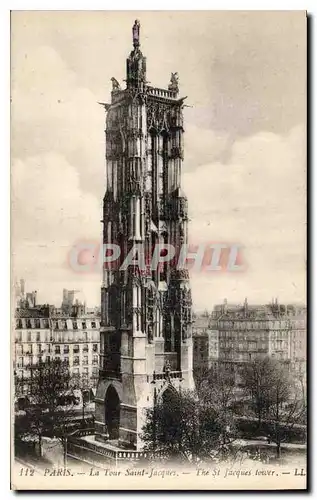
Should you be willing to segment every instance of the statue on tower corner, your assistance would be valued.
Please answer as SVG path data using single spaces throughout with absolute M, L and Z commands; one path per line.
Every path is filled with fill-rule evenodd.
M 113 77 L 111 78 L 112 86 L 112 91 L 121 90 L 121 88 L 119 82 Z
M 178 72 L 174 72 L 176 73 L 171 73 L 171 77 L 169 87 L 168 85 L 168 90 L 175 91 L 173 92 L 178 92 L 179 90 L 178 82 L 179 80 Z
M 135 20 L 135 22 L 132 28 L 133 40 L 133 45 L 135 48 L 140 46 L 140 24 L 139 20 Z

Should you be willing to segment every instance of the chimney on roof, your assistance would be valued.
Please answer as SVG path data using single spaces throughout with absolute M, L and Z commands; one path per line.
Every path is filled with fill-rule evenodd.
M 248 309 L 248 305 L 247 298 L 245 298 L 244 303 L 243 310 L 244 308 L 244 316 L 248 315 L 247 314 Z
M 25 302 L 26 308 L 32 308 L 33 306 L 33 293 L 29 292 L 28 293 L 27 291 L 26 296 Z
M 227 311 L 227 299 L 226 298 L 224 299 L 223 312 L 226 313 Z
M 20 286 L 21 296 L 24 297 L 25 289 L 25 281 L 26 280 L 22 279 L 20 281 Z

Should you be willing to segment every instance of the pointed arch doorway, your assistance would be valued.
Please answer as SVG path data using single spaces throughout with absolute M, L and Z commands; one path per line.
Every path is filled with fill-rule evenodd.
M 117 392 L 113 385 L 110 385 L 106 392 L 105 399 L 105 421 L 109 436 L 109 440 L 110 439 L 114 440 L 119 438 L 120 411 L 120 400 Z

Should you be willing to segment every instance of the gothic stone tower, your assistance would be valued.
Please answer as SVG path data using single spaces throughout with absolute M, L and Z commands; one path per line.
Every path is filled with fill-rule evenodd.
M 155 398 L 161 396 L 166 389 L 177 390 L 193 388 L 192 365 L 191 294 L 187 270 L 176 270 L 175 262 L 160 264 L 154 271 L 148 265 L 143 273 L 137 265 L 131 265 L 125 270 L 120 269 L 121 265 L 104 269 L 101 293 L 100 372 L 96 400 L 96 427 L 97 439 L 118 440 L 118 445 L 138 449 L 142 446 L 140 434 L 144 421 L 145 408 L 153 406 Z M 173 73 L 167 90 L 149 86 L 146 80 L 146 60 L 140 49 L 140 23 L 136 21 L 132 30 L 134 47 L 127 60 L 126 89 L 121 89 L 119 84 L 113 77 L 112 82 L 111 104 L 104 105 L 107 113 L 106 122 L 107 189 L 104 197 L 103 220 L 103 242 L 117 244 L 121 249 L 121 264 L 134 245 L 142 245 L 146 257 L 150 255 L 155 244 L 167 243 L 178 248 L 182 243 L 186 244 L 188 231 L 187 200 L 181 188 L 181 172 L 183 156 L 183 118 L 182 111 L 184 99 L 178 98 L 178 82 L 177 73 Z

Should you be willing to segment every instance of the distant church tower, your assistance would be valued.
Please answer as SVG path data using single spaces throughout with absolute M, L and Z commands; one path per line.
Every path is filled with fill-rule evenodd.
M 144 421 L 145 408 L 153 406 L 155 398 L 160 398 L 165 391 L 177 391 L 194 387 L 192 372 L 192 304 L 188 270 L 179 270 L 171 263 L 165 263 L 153 272 L 149 265 L 144 273 L 137 266 L 131 265 L 125 270 L 104 268 L 101 292 L 100 368 L 96 400 L 95 426 L 98 439 L 118 440 L 119 446 L 138 449 L 142 446 L 140 435 Z M 167 90 L 149 86 L 146 77 L 146 60 L 140 49 L 140 24 L 136 20 L 133 29 L 133 48 L 127 60 L 126 88 L 122 90 L 116 79 L 112 78 L 111 104 L 105 104 L 106 114 L 106 141 L 107 189 L 104 197 L 103 214 L 103 242 L 117 244 L 121 249 L 121 264 L 135 243 L 143 246 L 147 257 L 156 243 L 168 243 L 178 248 L 187 241 L 188 226 L 187 199 L 181 188 L 181 174 L 183 155 L 183 100 L 178 95 L 178 73 L 173 73 Z

